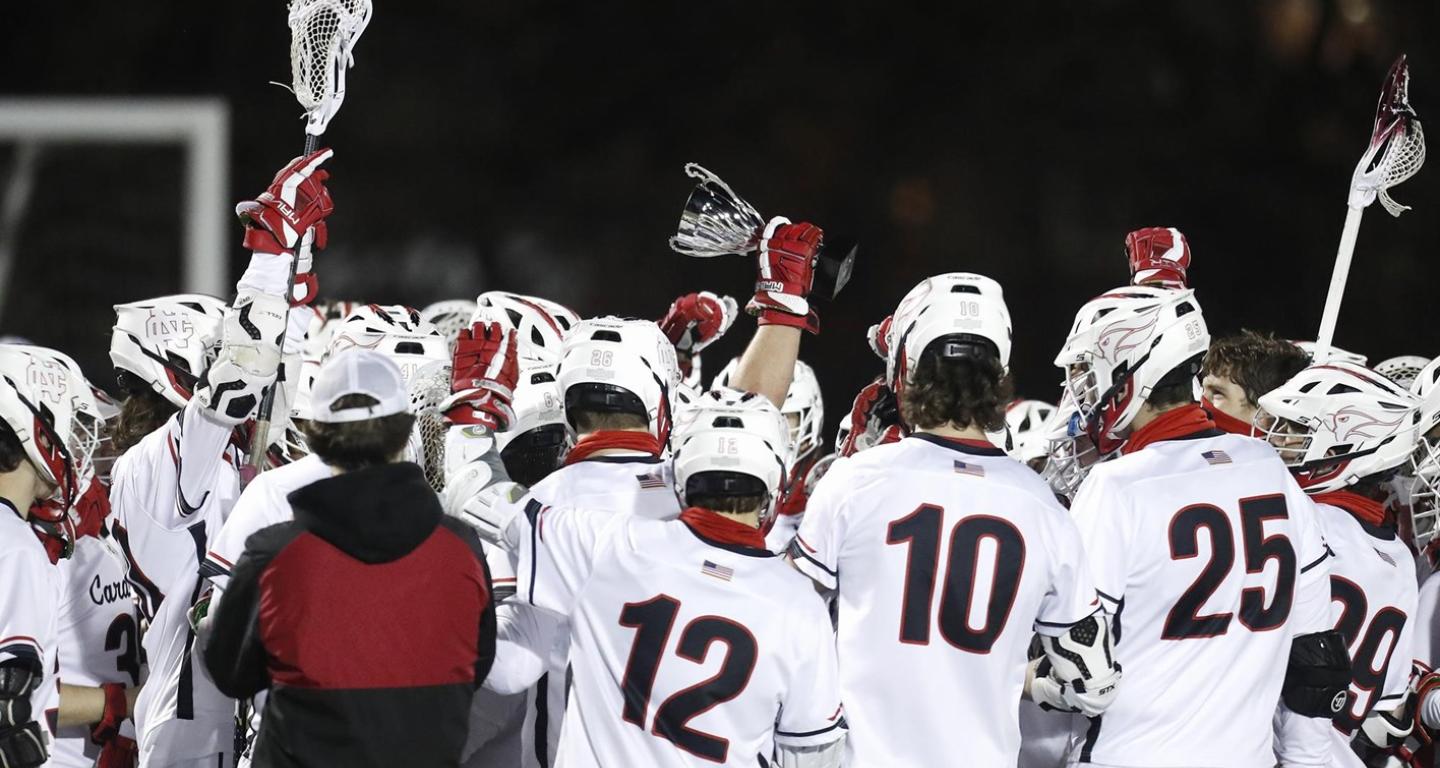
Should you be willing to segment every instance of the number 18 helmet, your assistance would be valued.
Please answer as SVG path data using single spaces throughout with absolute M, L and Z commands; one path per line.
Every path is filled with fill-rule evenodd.
M 1310 366 L 1279 387 L 1260 397 L 1255 422 L 1258 434 L 1268 440 L 1291 470 L 1300 486 L 1312 494 L 1342 489 L 1364 478 L 1384 473 L 1405 464 L 1415 446 L 1417 423 L 1420 417 L 1420 399 L 1374 371 L 1352 363 L 1334 361 Z
M 1008 370 L 1012 335 L 1011 321 L 1000 284 L 987 277 L 972 273 L 954 272 L 927 278 L 907 293 L 898 306 L 883 339 L 877 339 L 878 347 L 887 350 L 887 382 L 899 401 L 903 402 L 906 385 L 922 354 L 933 348 L 948 356 L 994 355 L 1004 369 Z
M 1125 285 L 1089 301 L 1077 313 L 1074 324 L 1055 364 L 1066 371 L 1065 383 L 1076 404 L 1088 434 L 1102 454 L 1109 454 L 1123 443 L 1132 420 L 1157 387 L 1194 381 L 1211 339 L 1199 305 L 1192 290 Z
M 681 381 L 674 348 L 657 324 L 648 320 L 603 317 L 582 321 L 566 336 L 557 375 L 569 424 L 574 427 L 576 409 L 604 413 L 629 413 L 646 417 L 651 432 L 663 447 L 668 441 L 673 416 L 673 393 Z
M 679 433 L 673 457 L 676 492 L 688 506 L 697 497 L 765 496 L 758 527 L 764 530 L 773 516 L 789 458 L 787 425 L 780 413 L 764 396 L 732 390 L 713 390 L 702 395 Z
M 201 376 L 212 360 L 220 339 L 226 304 L 218 298 L 195 294 L 181 294 L 116 305 L 117 321 L 112 331 L 110 356 L 122 388 L 130 392 L 137 386 L 148 386 L 176 407 L 181 408 L 188 402 Z

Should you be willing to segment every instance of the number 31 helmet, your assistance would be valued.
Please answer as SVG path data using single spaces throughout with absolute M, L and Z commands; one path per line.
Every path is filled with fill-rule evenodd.
M 701 395 L 680 431 L 673 457 L 676 492 L 688 506 L 695 497 L 763 496 L 767 499 L 760 513 L 759 528 L 765 530 L 774 513 L 789 459 L 788 428 L 779 411 L 764 396 L 732 390 L 714 390 Z

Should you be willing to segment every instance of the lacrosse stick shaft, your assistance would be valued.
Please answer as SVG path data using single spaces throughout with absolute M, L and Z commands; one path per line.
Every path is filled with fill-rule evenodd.
M 1364 211 L 1363 207 L 1349 206 L 1346 218 L 1317 337 L 1314 362 L 1324 362 L 1330 355 L 1340 307 L 1348 278 L 1361 221 Z

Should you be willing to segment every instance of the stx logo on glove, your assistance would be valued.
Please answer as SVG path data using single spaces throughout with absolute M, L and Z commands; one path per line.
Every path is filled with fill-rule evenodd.
M 147 337 L 163 343 L 172 344 L 180 348 L 185 348 L 194 334 L 193 324 L 186 318 L 172 313 L 152 311 L 145 325 Z

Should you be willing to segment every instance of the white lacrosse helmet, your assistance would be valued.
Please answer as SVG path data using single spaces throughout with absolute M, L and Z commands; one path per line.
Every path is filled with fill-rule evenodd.
M 1116 450 L 1128 435 L 1128 427 L 1156 386 L 1179 381 L 1179 377 L 1195 378 L 1211 339 L 1199 304 L 1192 290 L 1129 285 L 1114 289 L 1088 302 L 1078 312 L 1068 338 L 1054 363 L 1065 372 L 1065 384 L 1079 411 L 1087 433 L 1104 455 Z
M 1440 389 L 1440 356 L 1425 365 L 1415 377 L 1410 390 L 1420 401 L 1418 423 L 1416 427 L 1416 445 L 1411 458 L 1411 471 L 1415 480 L 1411 492 L 1412 524 L 1417 547 L 1423 550 L 1436 533 L 1436 527 L 1440 520 L 1440 433 L 1432 437 L 1431 432 L 1440 432 Z
M 112 331 L 110 357 L 120 379 L 135 379 L 151 388 L 177 408 L 183 407 L 190 398 L 202 375 L 212 360 L 219 345 L 226 304 L 218 298 L 196 294 L 180 294 L 116 305 L 117 321 Z M 122 388 L 130 389 L 134 386 L 122 381 Z
M 499 322 L 516 332 L 518 355 L 523 358 L 545 361 L 554 364 L 559 361 L 567 334 L 581 322 L 577 314 L 563 305 L 546 299 L 499 291 L 490 291 L 478 295 L 476 308 L 470 322 Z
M 367 304 L 360 306 L 336 326 L 330 339 L 326 354 L 327 358 L 345 349 L 360 347 L 376 351 L 390 358 L 400 369 L 407 387 L 419 370 L 434 362 L 451 360 L 448 342 L 435 327 L 421 320 L 417 310 L 401 305 L 385 305 Z
M 1067 498 L 1073 498 L 1090 469 L 1105 458 L 1085 431 L 1084 420 L 1067 388 L 1062 393 L 1059 404 L 1041 428 L 1041 439 L 1046 451 L 1046 460 L 1041 475 L 1056 493 Z
M 1332 345 L 1327 354 L 1327 361 L 1335 361 L 1346 362 L 1362 366 L 1366 365 L 1368 358 L 1364 355 L 1348 351 Z M 1313 363 L 1317 348 L 1316 341 L 1297 340 L 1292 342 L 1306 353 Z
M 1006 409 L 1005 418 L 1007 428 L 1015 443 L 1013 451 L 1016 458 L 1027 463 L 1045 457 L 1048 452 L 1048 444 L 1046 426 L 1056 411 L 1056 406 L 1039 400 L 1021 400 L 1013 401 Z
M 0 416 L 23 445 L 27 458 L 42 478 L 56 488 L 50 498 L 62 515 L 88 486 L 93 476 L 92 460 L 99 433 L 99 411 L 88 384 L 70 359 L 53 350 L 17 345 L 0 345 Z
M 477 308 L 477 302 L 465 299 L 437 301 L 421 309 L 419 313 L 421 320 L 432 325 L 453 344 L 460 331 L 471 326 L 471 319 Z
M 676 492 L 687 505 L 691 496 L 768 495 L 768 500 L 760 516 L 760 527 L 763 531 L 774 514 L 790 457 L 788 427 L 784 418 L 765 396 L 735 390 L 713 390 L 702 395 L 683 430 L 679 433 L 673 460 Z
M 573 443 L 573 433 L 565 418 L 562 394 L 552 365 L 534 361 L 522 366 L 512 402 L 515 418 L 507 430 L 496 434 L 496 444 L 510 479 L 530 487 L 561 466 L 566 454 Z
M 974 273 L 954 272 L 930 277 L 915 286 L 902 300 L 895 311 L 886 336 L 884 347 L 888 349 L 887 381 L 892 391 L 902 400 L 905 386 L 921 355 L 934 342 L 951 336 L 957 341 L 977 341 L 988 344 L 998 356 L 1001 367 L 1008 371 L 1012 334 L 1011 320 L 1000 285 L 992 279 Z
M 824 417 L 823 397 L 817 377 L 812 368 L 802 361 L 797 360 L 794 367 L 792 382 L 780 411 L 789 424 L 790 448 L 797 464 L 823 449 L 823 438 L 822 434 Z M 730 389 L 732 379 L 740 361 L 738 357 L 732 359 L 711 383 L 713 387 Z
M 1333 361 L 1308 367 L 1277 388 L 1260 397 L 1255 418 L 1256 434 L 1268 440 L 1305 490 L 1312 494 L 1342 489 L 1363 479 L 1404 465 L 1415 447 L 1417 423 L 1420 416 L 1420 399 L 1374 371 L 1352 363 Z
M 633 413 L 647 416 L 651 433 L 665 446 L 673 423 L 673 399 L 680 377 L 674 347 L 654 321 L 613 317 L 590 318 L 576 325 L 566 337 L 557 373 L 568 423 L 574 427 L 574 409 Z
M 1373 370 L 1390 379 L 1403 389 L 1409 390 L 1422 370 L 1431 362 L 1424 357 L 1413 355 L 1402 355 L 1387 359 L 1375 365 Z

